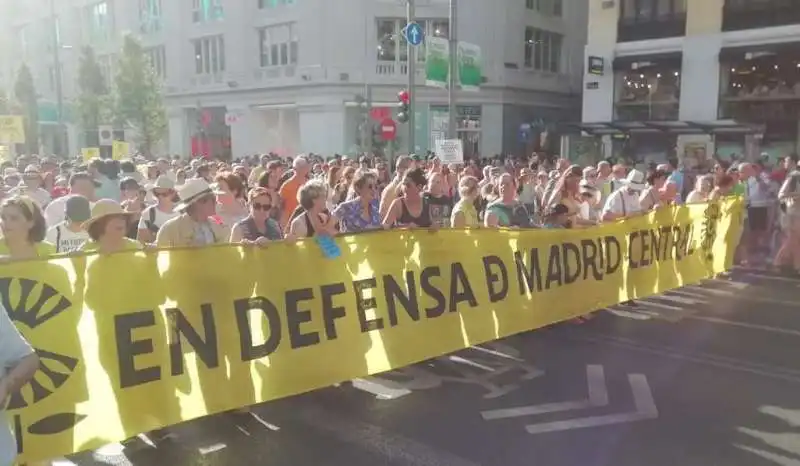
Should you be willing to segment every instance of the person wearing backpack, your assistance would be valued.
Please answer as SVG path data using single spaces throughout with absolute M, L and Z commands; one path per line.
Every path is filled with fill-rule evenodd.
M 82 225 L 91 215 L 91 207 L 88 199 L 80 195 L 70 195 L 65 202 L 65 209 L 64 216 L 65 220 L 51 227 L 47 232 L 44 240 L 56 246 L 56 253 L 65 253 L 77 250 L 89 239 L 88 234 Z
M 155 242 L 156 236 L 160 228 L 169 220 L 179 215 L 174 211 L 174 207 L 176 194 L 174 181 L 168 177 L 163 175 L 158 177 L 150 188 L 151 193 L 156 200 L 156 204 L 148 207 L 143 211 L 139 220 L 137 239 L 141 242 L 147 244 Z

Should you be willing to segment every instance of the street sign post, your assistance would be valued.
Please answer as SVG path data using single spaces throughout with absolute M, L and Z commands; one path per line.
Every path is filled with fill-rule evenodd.
M 381 136 L 384 141 L 391 141 L 396 139 L 396 133 L 397 127 L 395 122 L 390 118 L 386 118 L 381 122 L 380 127 Z
M 424 40 L 424 31 L 421 25 L 417 22 L 411 21 L 403 28 L 402 33 L 404 37 L 409 44 L 413 46 L 417 46 L 421 45 Z

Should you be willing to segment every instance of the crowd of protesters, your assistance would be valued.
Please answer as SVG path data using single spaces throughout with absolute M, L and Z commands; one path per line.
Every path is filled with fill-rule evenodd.
M 0 189 L 0 259 L 7 261 L 39 258 L 82 251 L 96 251 L 101 254 L 155 247 L 181 247 L 228 243 L 267 247 L 271 242 L 397 228 L 506 228 L 553 229 L 584 228 L 645 214 L 665 206 L 706 202 L 733 195 L 743 196 L 747 206 L 745 226 L 737 256 L 741 265 L 774 267 L 783 274 L 800 274 L 800 172 L 796 155 L 787 157 L 771 167 L 764 157 L 754 162 L 731 163 L 720 160 L 706 171 L 681 167 L 676 161 L 648 167 L 632 167 L 605 161 L 583 167 L 562 159 L 535 156 L 523 159 L 508 157 L 446 165 L 435 157 L 399 156 L 391 168 L 385 160 L 375 157 L 325 159 L 312 154 L 285 159 L 270 154 L 244 158 L 233 163 L 202 159 L 116 160 L 62 161 L 36 156 L 21 156 L 0 166 L 2 174 Z M 32 349 L 14 329 L 4 312 L 0 312 L 0 362 L 13 369 L 0 379 L 0 403 L 33 376 L 38 363 Z M 169 429 L 149 433 L 155 441 L 169 436 Z M 0 443 L 10 440 L 0 429 Z
M 96 159 L 72 163 L 34 156 L 21 156 L 3 164 L 0 255 L 9 261 L 91 249 L 106 253 L 147 247 L 196 246 L 225 242 L 265 245 L 269 242 L 400 227 L 432 229 L 454 227 L 491 228 L 582 228 L 642 214 L 667 205 L 704 202 L 730 195 L 743 195 L 747 205 L 746 226 L 738 254 L 740 263 L 757 267 L 769 264 L 788 274 L 800 271 L 800 192 L 797 156 L 788 156 L 772 167 L 762 158 L 755 162 L 730 163 L 720 159 L 704 172 L 684 170 L 676 161 L 647 167 L 631 167 L 606 161 L 582 167 L 563 159 L 497 157 L 463 164 L 443 164 L 435 157 L 399 156 L 392 167 L 381 158 L 363 156 L 357 160 L 336 156 L 328 159 L 312 154 L 286 159 L 271 154 L 244 158 L 232 163 L 198 158 L 118 161 Z

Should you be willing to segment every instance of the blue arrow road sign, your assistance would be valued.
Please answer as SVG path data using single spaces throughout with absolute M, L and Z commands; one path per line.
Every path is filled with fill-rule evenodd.
M 407 42 L 413 46 L 417 46 L 421 44 L 424 39 L 424 32 L 422 27 L 418 23 L 414 22 L 410 22 L 403 28 L 402 33 L 405 38 Z

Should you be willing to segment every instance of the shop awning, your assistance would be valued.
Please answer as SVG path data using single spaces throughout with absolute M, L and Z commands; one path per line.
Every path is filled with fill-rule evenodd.
M 636 69 L 640 69 L 652 66 L 657 66 L 667 68 L 680 68 L 682 61 L 682 52 L 667 52 L 662 53 L 643 55 L 632 55 L 616 56 L 613 61 L 613 69 L 619 71 L 630 71 Z
M 745 60 L 754 58 L 758 56 L 769 55 L 794 54 L 800 53 L 800 41 L 785 42 L 766 44 L 758 44 L 722 47 L 719 55 L 720 61 L 725 62 Z
M 735 134 L 756 134 L 763 133 L 765 129 L 763 125 L 743 123 L 730 120 L 700 121 L 622 121 L 579 123 L 568 123 L 564 125 L 567 129 L 578 130 L 593 136 L 602 136 L 607 135 L 616 136 L 638 134 L 702 135 Z

